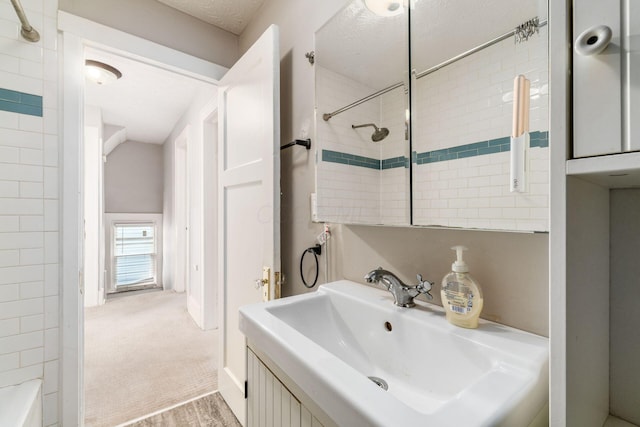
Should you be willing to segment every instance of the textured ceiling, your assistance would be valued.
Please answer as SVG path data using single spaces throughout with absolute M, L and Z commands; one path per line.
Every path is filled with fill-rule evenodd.
M 364 4 L 362 0 L 354 0 L 328 22 L 315 35 L 315 54 L 319 65 L 355 80 L 376 88 L 383 88 L 402 81 L 408 67 L 407 18 L 404 14 L 393 16 L 381 17 L 371 12 Z
M 374 88 L 383 88 L 407 79 L 408 46 L 407 28 L 408 18 L 407 13 L 389 17 L 377 16 L 365 6 L 363 0 L 354 0 L 336 15 L 316 33 L 315 58 L 321 66 L 360 82 L 365 82 Z M 469 0 L 415 0 L 411 14 L 412 68 L 419 72 L 442 62 L 505 33 L 527 20 L 538 16 L 542 21 L 547 17 L 545 0 Z
M 455 0 L 418 0 L 412 13 L 412 67 L 418 71 L 431 67 L 504 34 L 530 19 L 537 17 L 542 21 L 547 19 L 546 0 Z
M 206 22 L 226 30 L 234 34 L 239 35 L 245 28 L 264 1 L 265 0 L 157 0 L 160 2 Z

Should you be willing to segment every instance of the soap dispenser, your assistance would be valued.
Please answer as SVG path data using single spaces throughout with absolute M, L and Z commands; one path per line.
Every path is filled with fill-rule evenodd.
M 457 257 L 456 261 L 452 263 L 452 271 L 445 276 L 442 281 L 441 292 L 442 303 L 446 313 L 446 317 L 449 322 L 455 325 L 466 328 L 478 328 L 478 320 L 483 307 L 483 298 L 481 288 L 469 273 L 469 269 L 463 258 L 463 252 L 468 249 L 463 246 L 455 246 L 450 249 L 456 251 Z

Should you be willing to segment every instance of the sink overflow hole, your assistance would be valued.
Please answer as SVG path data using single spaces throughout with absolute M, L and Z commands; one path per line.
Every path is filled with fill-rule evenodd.
M 387 331 L 392 331 L 392 327 L 391 323 L 387 321 L 388 322 L 384 322 L 386 323 L 384 324 Z
M 373 376 L 369 376 L 368 378 L 377 385 L 384 390 L 388 390 L 388 385 L 385 380 L 382 379 L 378 377 Z

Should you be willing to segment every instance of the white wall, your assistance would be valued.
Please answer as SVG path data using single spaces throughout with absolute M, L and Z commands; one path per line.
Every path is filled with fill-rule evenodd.
M 314 70 L 303 55 L 314 48 L 314 32 L 348 1 L 344 0 L 323 1 L 301 0 L 294 2 L 283 0 L 273 0 L 264 4 L 255 18 L 240 37 L 240 51 L 244 52 L 271 23 L 280 25 L 281 73 L 281 131 L 283 144 L 295 138 L 306 137 L 314 119 Z M 374 227 L 355 227 L 338 226 L 334 228 L 334 237 L 331 241 L 333 257 L 332 279 L 344 277 L 363 282 L 362 275 L 381 264 L 410 281 L 419 271 L 431 280 L 440 281 L 438 270 L 425 271 L 425 261 L 431 255 L 449 252 L 446 245 L 463 241 L 463 237 L 470 233 L 471 252 L 489 251 L 504 238 L 492 232 L 470 232 L 451 230 L 437 230 L 437 240 L 433 230 Z M 548 235 L 511 234 L 506 237 L 510 251 L 494 251 L 502 255 L 489 257 L 474 265 L 474 274 L 486 281 L 496 281 L 495 290 L 508 289 L 507 295 L 525 296 L 526 303 L 517 304 L 518 308 L 530 305 L 531 309 L 513 310 L 514 301 L 496 297 L 494 307 L 485 311 L 485 315 L 506 324 L 534 331 L 544 335 L 548 334 Z M 300 254 L 315 243 L 315 238 L 322 230 L 322 225 L 311 223 L 309 195 L 315 191 L 315 169 L 313 156 L 305 150 L 288 150 L 282 151 L 281 162 L 281 210 L 282 268 L 287 278 L 283 291 L 285 296 L 309 291 L 302 285 L 298 271 Z M 451 267 L 449 258 L 437 262 L 441 272 Z M 515 282 L 503 280 L 501 276 L 522 278 Z M 379 254 L 375 257 L 359 256 L 359 254 Z M 526 274 L 521 274 L 522 266 L 526 266 Z M 321 270 L 320 283 L 325 279 Z M 386 248 L 396 249 L 389 254 Z M 419 259 L 415 254 L 423 254 Z
M 35 116 L 0 110 L 0 387 L 16 384 L 35 378 L 44 378 L 44 427 L 58 423 L 59 359 L 59 234 L 58 85 L 56 14 L 57 0 L 31 0 L 22 2 L 29 20 L 42 36 L 39 43 L 28 43 L 19 36 L 19 22 L 9 0 L 0 0 L 0 88 L 42 96 L 43 115 Z
M 163 189 L 164 169 L 163 150 L 162 145 L 127 141 L 115 148 L 107 157 L 105 168 L 105 213 L 162 213 L 163 207 Z
M 155 0 L 138 0 L 134 1 L 122 0 L 60 0 L 60 9 L 73 14 L 90 20 L 195 56 L 223 66 L 229 67 L 237 60 L 238 44 L 238 36 L 171 8 Z
M 640 406 L 637 401 L 640 394 L 640 370 L 637 365 L 640 358 L 640 335 L 637 330 L 640 323 L 640 312 L 636 303 L 640 298 L 640 264 L 637 259 L 640 252 L 640 222 L 637 217 L 640 210 L 640 189 L 627 189 L 625 190 L 612 190 L 610 194 L 611 209 L 610 260 L 611 279 L 610 290 L 610 322 L 609 329 L 610 351 L 610 413 L 635 424 L 640 424 Z
M 212 176 L 216 171 L 217 161 L 215 155 L 215 141 L 204 137 L 211 134 L 204 130 L 209 125 L 210 117 L 217 107 L 217 88 L 212 86 L 210 91 L 200 94 L 193 101 L 189 109 L 178 122 L 164 144 L 164 209 L 165 260 L 176 259 L 176 237 L 175 196 L 176 187 L 175 176 L 175 157 L 176 143 L 186 129 L 187 144 L 188 194 L 188 239 L 189 243 L 187 264 L 189 281 L 188 300 L 189 311 L 198 325 L 205 329 L 215 328 L 215 316 L 202 310 L 202 306 L 205 299 L 209 298 L 211 289 L 216 287 L 213 281 L 215 274 L 216 258 L 214 250 L 217 245 L 211 240 L 216 238 L 211 232 L 216 226 L 214 215 L 216 205 L 210 206 L 211 198 L 215 198 L 215 194 L 211 195 L 211 188 L 216 186 Z M 171 262 L 166 262 L 163 274 L 165 286 L 172 289 L 181 288 L 176 282 L 176 264 Z
M 102 114 L 98 107 L 85 106 L 84 150 L 84 238 L 84 278 L 85 282 L 84 303 L 86 307 L 104 304 L 104 248 L 103 209 L 103 169 L 104 165 L 103 158 L 103 129 Z

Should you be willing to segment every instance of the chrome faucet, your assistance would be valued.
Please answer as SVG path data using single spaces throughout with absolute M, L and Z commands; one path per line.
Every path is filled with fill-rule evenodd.
M 380 268 L 373 270 L 364 276 L 367 283 L 381 283 L 385 286 L 387 290 L 391 292 L 394 298 L 394 304 L 403 307 L 411 307 L 415 306 L 413 299 L 420 294 L 424 294 L 429 300 L 434 299 L 430 292 L 434 283 L 423 281 L 422 275 L 417 275 L 418 284 L 415 286 L 406 286 L 394 273 Z

